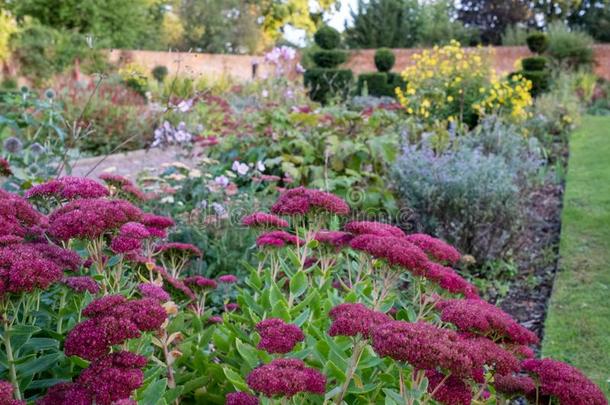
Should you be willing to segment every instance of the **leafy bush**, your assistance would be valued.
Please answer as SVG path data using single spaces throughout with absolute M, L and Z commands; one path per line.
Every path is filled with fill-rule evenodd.
M 502 46 L 522 46 L 527 44 L 528 30 L 525 28 L 518 25 L 509 25 L 502 34 L 501 41 Z
M 318 29 L 314 35 L 314 40 L 316 44 L 325 50 L 331 50 L 338 47 L 340 45 L 341 39 L 340 33 L 335 29 L 329 26 L 324 26 Z
M 344 63 L 347 59 L 347 52 L 340 50 L 321 50 L 314 53 L 312 57 L 317 66 L 324 68 L 333 68 L 338 65 Z
M 499 258 L 509 254 L 518 236 L 523 213 L 523 195 L 535 174 L 540 162 L 537 153 L 522 136 L 517 129 L 492 118 L 485 120 L 475 131 L 441 152 L 435 152 L 431 145 L 406 146 L 402 156 L 398 160 L 393 171 L 397 191 L 406 208 L 412 210 L 422 231 L 436 235 L 450 242 L 463 252 L 471 254 L 480 260 Z
M 540 32 L 535 32 L 528 35 L 526 39 L 527 45 L 531 52 L 541 55 L 546 51 L 549 45 L 549 39 L 546 33 Z
M 144 97 L 146 97 L 146 94 L 149 88 L 148 77 L 145 68 L 138 64 L 133 62 L 132 62 L 120 68 L 118 73 L 122 80 L 125 85 Z
M 448 122 L 456 122 L 465 124 L 472 128 L 476 125 L 480 117 L 489 114 L 502 113 L 515 122 L 523 122 L 528 116 L 527 108 L 531 105 L 532 101 L 529 91 L 531 83 L 518 76 L 514 76 L 508 79 L 497 79 L 488 62 L 487 54 L 481 49 L 466 53 L 459 43 L 454 41 L 449 45 L 424 51 L 414 55 L 415 63 L 404 70 L 402 76 L 406 83 L 406 88 L 398 90 L 398 99 L 409 115 L 417 118 L 425 126 L 424 130 L 445 133 Z
M 309 90 L 309 94 L 312 100 L 323 103 L 328 103 L 334 96 L 342 99 L 346 98 L 353 80 L 353 74 L 351 70 L 322 68 L 311 68 L 306 71 L 304 75 L 304 84 Z
M 375 65 L 379 72 L 389 72 L 394 65 L 395 61 L 395 56 L 391 49 L 385 48 L 379 48 L 375 53 L 374 57 Z
M 149 145 L 152 140 L 154 127 L 157 120 L 156 113 L 146 107 L 146 101 L 139 93 L 120 83 L 109 81 L 101 84 L 96 91 L 96 82 L 89 82 L 85 85 L 70 82 L 59 86 L 60 98 L 64 105 L 64 112 L 66 120 L 73 123 L 77 122 L 83 132 L 75 144 L 83 151 L 95 155 L 140 149 Z
M 560 22 L 555 22 L 550 24 L 548 28 L 549 42 L 547 53 L 554 63 L 560 69 L 567 69 L 576 70 L 580 68 L 589 68 L 593 65 L 594 59 L 592 46 L 594 41 L 589 35 L 581 31 L 575 30 L 571 31 L 566 25 Z
M 163 83 L 168 74 L 168 70 L 166 66 L 162 65 L 159 65 L 154 67 L 151 73 L 154 78 L 160 83 Z
M 3 9 L 1 9 L 0 12 L 0 62 L 3 62 L 8 59 L 11 51 L 10 48 L 10 40 L 11 36 L 15 34 L 18 30 L 17 24 L 15 20 L 10 13 Z
M 533 97 L 537 97 L 549 88 L 551 77 L 550 71 L 546 70 L 524 70 L 520 72 L 520 75 L 531 82 L 532 84 L 530 92 Z
M 546 57 L 540 56 L 536 56 L 532 57 L 528 57 L 521 60 L 521 64 L 524 71 L 539 71 L 544 70 L 547 66 L 548 61 Z

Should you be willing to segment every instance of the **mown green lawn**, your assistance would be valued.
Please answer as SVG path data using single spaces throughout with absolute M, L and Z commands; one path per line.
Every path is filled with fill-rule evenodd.
M 610 398 L 610 117 L 596 117 L 586 116 L 580 130 L 573 134 L 570 143 L 570 154 L 562 220 L 560 252 L 560 269 L 557 275 L 546 321 L 542 351 L 543 357 L 551 357 L 571 364 L 579 368 L 602 388 Z

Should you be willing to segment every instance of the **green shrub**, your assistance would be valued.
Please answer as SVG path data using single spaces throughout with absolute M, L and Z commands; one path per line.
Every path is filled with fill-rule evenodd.
M 152 76 L 160 83 L 164 82 L 164 81 L 168 74 L 168 70 L 166 66 L 160 65 L 158 65 L 153 68 L 151 72 Z
M 552 23 L 549 27 L 549 44 L 547 53 L 554 63 L 559 68 L 576 70 L 580 68 L 591 68 L 593 64 L 594 60 L 592 45 L 594 40 L 587 34 L 581 31 L 576 30 L 572 31 L 562 22 Z
M 394 167 L 393 173 L 396 189 L 405 207 L 413 212 L 416 221 L 422 231 L 433 234 L 453 244 L 464 254 L 472 254 L 478 261 L 504 257 L 516 245 L 523 218 L 522 194 L 534 178 L 540 161 L 537 149 L 524 138 L 517 127 L 508 125 L 495 117 L 485 118 L 476 130 L 462 137 L 459 142 L 439 153 L 426 141 L 421 145 L 408 145 Z
M 388 72 L 389 73 L 381 72 L 374 72 L 372 73 L 365 73 L 358 76 L 357 91 L 357 95 L 362 95 L 364 90 L 365 84 L 369 95 L 377 97 L 395 97 L 396 95 L 395 91 L 396 87 L 405 87 L 405 82 L 399 74 Z
M 340 33 L 335 29 L 329 26 L 322 26 L 314 35 L 314 39 L 315 43 L 323 49 L 328 50 L 334 49 L 340 45 L 341 40 Z
M 550 71 L 546 70 L 533 70 L 529 71 L 525 70 L 520 72 L 519 72 L 522 76 L 532 82 L 532 87 L 530 92 L 534 98 L 538 96 L 549 88 L 551 77 Z
M 395 91 L 397 87 L 403 88 L 406 86 L 406 82 L 403 78 L 399 73 L 388 72 L 387 74 L 388 78 L 388 86 L 390 87 L 392 96 L 396 96 L 396 91 Z
M 549 45 L 549 39 L 546 33 L 540 32 L 534 32 L 536 33 L 529 34 L 526 39 L 527 44 L 530 51 L 537 54 L 541 54 L 545 52 Z
M 345 62 L 347 58 L 347 52 L 340 50 L 321 50 L 313 53 L 313 59 L 318 67 L 327 68 L 333 68 Z
M 376 52 L 374 56 L 375 65 L 379 72 L 389 72 L 394 65 L 395 61 L 395 55 L 390 49 L 386 48 L 379 48 Z
M 539 71 L 545 69 L 548 61 L 546 57 L 540 56 L 533 56 L 535 57 L 530 57 L 522 59 L 521 63 L 523 70 L 528 71 Z
M 346 98 L 351 84 L 353 80 L 353 74 L 351 70 L 343 69 L 313 68 L 307 70 L 304 75 L 304 84 L 309 90 L 309 95 L 311 99 L 318 102 L 325 103 L 334 97 Z

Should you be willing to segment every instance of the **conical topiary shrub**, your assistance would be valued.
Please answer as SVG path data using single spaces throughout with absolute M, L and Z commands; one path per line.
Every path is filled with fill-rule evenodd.
M 528 49 L 538 55 L 526 58 L 521 61 L 522 69 L 519 73 L 524 77 L 532 82 L 532 86 L 531 93 L 534 97 L 547 90 L 549 86 L 551 74 L 547 67 L 548 63 L 548 59 L 542 55 L 546 50 L 548 46 L 548 38 L 546 34 L 542 32 L 536 32 L 528 35 L 527 39 Z
M 325 103 L 334 97 L 346 98 L 353 79 L 352 71 L 348 69 L 339 69 L 336 67 L 345 62 L 347 58 L 347 52 L 337 49 L 341 40 L 339 32 L 331 27 L 323 26 L 314 34 L 314 41 L 321 49 L 316 52 L 311 56 L 317 66 L 307 70 L 304 75 L 304 84 L 308 88 L 310 98 L 315 101 Z

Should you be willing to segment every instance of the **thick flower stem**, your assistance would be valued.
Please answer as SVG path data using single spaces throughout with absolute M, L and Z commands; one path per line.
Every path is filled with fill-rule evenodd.
M 341 388 L 341 390 L 334 404 L 340 405 L 343 401 L 349 387 L 349 385 L 354 375 L 356 370 L 362 354 L 366 346 L 366 340 L 359 340 L 355 342 L 352 355 L 350 360 L 350 364 L 348 369 L 346 373 L 346 378 Z
M 5 320 L 4 327 L 4 337 L 3 337 L 9 371 L 10 380 L 15 390 L 14 395 L 16 400 L 21 400 L 22 398 L 17 378 L 15 363 L 11 343 L 10 328 L 7 322 Z

